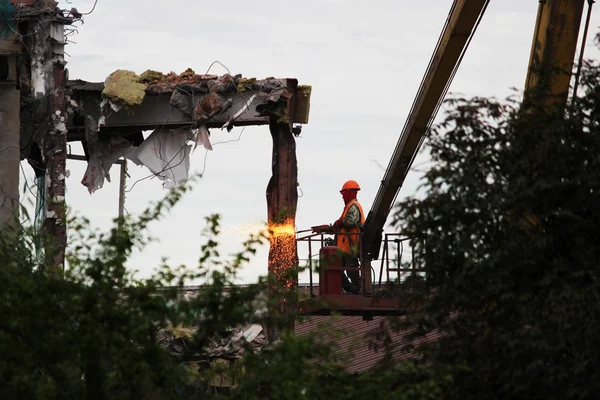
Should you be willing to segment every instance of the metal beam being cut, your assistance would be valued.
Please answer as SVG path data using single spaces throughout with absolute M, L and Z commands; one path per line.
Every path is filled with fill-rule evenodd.
M 141 131 L 155 129 L 159 127 L 173 129 L 194 126 L 201 123 L 210 128 L 229 128 L 234 126 L 267 125 L 279 100 L 287 101 L 290 95 L 294 103 L 298 102 L 298 107 L 307 107 L 310 97 L 288 92 L 290 87 L 296 88 L 298 82 L 294 79 L 268 79 L 261 81 L 254 81 L 249 89 L 240 90 L 235 87 L 217 93 L 187 84 L 173 85 L 165 89 L 157 89 L 150 85 L 140 105 L 119 108 L 119 104 L 110 105 L 102 94 L 104 83 L 90 83 L 82 81 L 70 81 L 69 86 L 76 106 L 67 124 L 69 131 L 69 141 L 85 140 L 85 119 L 89 116 L 100 123 L 100 133 L 107 132 L 126 135 Z M 201 104 L 210 103 L 207 99 L 218 102 L 213 114 L 199 121 L 198 108 Z M 306 122 L 284 114 L 278 116 L 282 122 L 297 123 Z

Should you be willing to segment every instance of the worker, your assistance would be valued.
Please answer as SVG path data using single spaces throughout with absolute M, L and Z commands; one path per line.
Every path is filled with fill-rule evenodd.
M 359 249 L 360 231 L 365 222 L 365 218 L 363 210 L 357 199 L 357 193 L 361 189 L 358 183 L 352 179 L 344 183 L 340 192 L 342 195 L 345 206 L 341 217 L 331 225 L 323 225 L 312 227 L 313 231 L 319 233 L 334 233 L 336 246 L 339 247 L 342 261 L 342 266 L 346 268 L 359 268 Z M 360 275 L 358 269 L 354 270 L 346 270 L 342 275 L 342 286 L 345 291 L 354 294 L 358 294 L 360 290 Z

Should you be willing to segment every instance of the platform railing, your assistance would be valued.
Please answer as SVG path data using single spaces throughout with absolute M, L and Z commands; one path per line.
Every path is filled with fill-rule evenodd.
M 306 245 L 308 253 L 307 258 L 299 258 L 300 262 L 305 261 L 305 265 L 308 269 L 309 281 L 309 293 L 311 297 L 315 297 L 314 288 L 313 272 L 319 261 L 319 252 L 321 248 L 325 246 L 326 241 L 330 235 L 322 233 L 315 233 L 310 230 L 305 230 L 296 232 L 296 240 L 299 252 L 301 252 L 301 245 Z
M 375 269 L 371 268 L 372 277 L 371 281 L 380 287 L 388 283 L 402 283 L 407 277 L 418 275 L 424 276 L 424 269 L 419 269 L 415 261 L 415 254 L 413 247 L 413 242 L 410 238 L 397 233 L 385 233 L 383 236 L 379 275 L 377 280 Z M 301 265 L 307 268 L 309 284 L 309 293 L 311 297 L 317 296 L 314 289 L 315 283 L 313 273 L 318 271 L 319 263 L 319 252 L 322 247 L 335 244 L 333 234 L 327 233 L 316 233 L 311 230 L 305 230 L 296 232 L 296 238 Z M 357 267 L 346 267 L 342 270 L 358 270 L 361 274 L 361 266 Z M 364 284 L 361 275 L 361 293 Z
M 424 276 L 425 270 L 417 267 L 416 256 L 414 249 L 414 243 L 412 239 L 399 233 L 386 233 L 383 235 L 381 256 L 379 278 L 378 282 L 380 286 L 386 283 L 402 283 L 407 277 L 419 275 Z M 383 279 L 385 271 L 385 282 Z

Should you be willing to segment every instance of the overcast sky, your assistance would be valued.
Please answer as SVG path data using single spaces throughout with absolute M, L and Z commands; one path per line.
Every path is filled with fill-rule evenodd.
M 301 230 L 313 225 L 332 222 L 340 216 L 343 205 L 339 190 L 345 180 L 355 179 L 363 186 L 358 198 L 368 213 L 396 142 L 453 0 L 406 1 L 381 0 L 361 1 L 328 0 L 276 1 L 118 0 L 98 0 L 98 4 L 67 48 L 70 78 L 102 82 L 113 70 L 126 69 L 141 73 L 147 69 L 181 72 L 189 67 L 202 74 L 217 59 L 234 74 L 240 73 L 247 77 L 292 77 L 313 87 L 310 119 L 297 141 L 298 166 L 301 195 L 298 203 L 297 226 Z M 259 228 L 266 220 L 265 190 L 270 176 L 272 146 L 268 126 L 247 128 L 239 141 L 218 145 L 207 155 L 205 176 L 173 211 L 168 219 L 152 226 L 152 233 L 160 240 L 130 259 L 130 267 L 147 276 L 165 255 L 172 264 L 196 265 L 204 217 L 213 213 L 223 214 L 223 253 L 233 253 L 247 234 Z M 538 4 L 538 0 L 492 0 L 450 90 L 460 94 L 506 97 L 513 87 L 523 88 Z M 108 228 L 118 209 L 118 172 L 115 166 L 112 171 L 113 180 L 91 196 L 80 182 L 86 167 L 84 162 L 68 161 L 70 176 L 67 181 L 67 201 L 70 208 L 88 217 L 95 227 Z M 136 184 L 127 195 L 126 210 L 134 215 L 166 194 L 158 179 L 147 179 Z M 267 247 L 243 271 L 240 280 L 248 282 L 267 272 Z M 94 0 L 62 0 L 59 6 L 86 12 L 92 8 Z M 199 148 L 191 157 L 191 173 L 202 171 L 206 152 Z M 414 195 L 419 174 L 411 171 L 400 197 Z M 241 128 L 236 128 L 230 133 L 212 130 L 212 143 L 238 138 Z M 149 174 L 149 170 L 130 164 L 128 186 Z M 414 163 L 422 168 L 427 166 L 427 159 L 421 155 Z M 596 54 L 589 39 L 585 55 Z M 598 20 L 594 12 L 591 33 L 595 33 Z M 210 72 L 220 74 L 227 71 L 216 65 Z M 81 154 L 80 146 L 72 145 L 72 152 Z

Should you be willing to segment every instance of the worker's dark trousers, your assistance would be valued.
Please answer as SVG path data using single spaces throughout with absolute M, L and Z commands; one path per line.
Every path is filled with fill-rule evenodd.
M 342 274 L 342 286 L 345 291 L 349 293 L 356 294 L 360 294 L 360 274 L 358 270 L 345 270 Z M 342 266 L 354 268 L 359 267 L 359 262 L 358 258 L 348 254 L 342 254 Z

